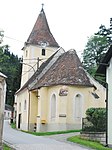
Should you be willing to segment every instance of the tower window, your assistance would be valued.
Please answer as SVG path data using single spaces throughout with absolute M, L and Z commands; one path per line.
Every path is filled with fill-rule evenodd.
M 42 49 L 42 55 L 45 56 L 45 49 Z

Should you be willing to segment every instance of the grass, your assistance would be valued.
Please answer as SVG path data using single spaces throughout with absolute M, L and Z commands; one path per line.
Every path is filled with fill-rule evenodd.
M 5 144 L 3 144 L 3 150 L 12 150 L 10 147 Z
M 22 129 L 23 132 L 31 134 L 38 136 L 45 136 L 49 135 L 62 134 L 70 133 L 75 132 L 80 132 L 82 130 L 73 130 L 61 131 L 47 132 L 37 132 L 23 131 Z
M 82 130 L 73 130 L 61 131 L 47 132 L 33 132 L 21 130 L 23 132 L 31 134 L 38 136 L 45 136 L 49 135 L 62 134 L 70 133 L 75 132 L 80 132 Z M 11 127 L 14 129 L 16 129 L 16 124 L 15 123 L 11 123 Z
M 86 140 L 79 137 L 81 136 L 73 136 L 75 137 L 71 137 L 67 139 L 68 141 L 80 144 L 80 145 L 84 145 L 84 146 L 98 150 L 112 150 L 111 148 L 104 147 L 103 145 L 98 142 L 94 141 Z

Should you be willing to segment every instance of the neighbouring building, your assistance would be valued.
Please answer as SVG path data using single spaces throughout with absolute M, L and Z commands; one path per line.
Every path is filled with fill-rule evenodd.
M 5 102 L 6 88 L 6 81 L 5 83 L 6 76 L 0 72 L 0 149 L 2 149 L 2 141 L 3 127 L 4 113 Z
M 22 74 L 21 85 L 20 89 L 16 92 L 15 97 L 16 122 L 16 127 L 23 130 L 28 130 L 33 131 L 36 124 L 36 131 L 53 131 L 62 130 L 77 129 L 81 129 L 82 122 L 82 118 L 85 117 L 85 113 L 88 108 L 93 107 L 105 107 L 105 88 L 91 77 L 83 68 L 81 63 L 77 55 L 75 50 L 72 49 L 66 52 L 63 48 L 59 47 L 50 30 L 48 25 L 44 10 L 43 11 L 43 7 L 39 15 L 32 31 L 23 49 L 23 65 Z
M 9 119 L 13 118 L 13 107 L 7 104 L 5 104 L 4 114 L 4 118 L 5 120 L 9 120 Z
M 111 126 L 112 120 L 112 45 L 111 45 L 104 58 L 99 66 L 99 68 L 97 70 L 97 74 L 99 74 L 106 75 L 106 79 L 107 91 L 107 100 L 106 98 L 107 104 L 107 111 L 108 113 L 107 118 L 108 116 L 107 121 L 108 119 L 107 125 L 108 123 L 107 130 L 107 143 L 111 148 L 112 146 L 112 124 Z

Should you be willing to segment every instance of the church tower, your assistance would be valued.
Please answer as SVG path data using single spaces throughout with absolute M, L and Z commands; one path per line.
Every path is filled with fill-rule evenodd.
M 21 83 L 21 88 L 24 85 L 35 72 L 42 63 L 43 62 L 47 60 L 59 47 L 59 46 L 52 34 L 49 27 L 44 10 L 42 4 L 42 8 L 34 26 L 27 40 L 27 42 L 25 42 L 25 44 L 22 50 L 23 50 L 23 61 Z

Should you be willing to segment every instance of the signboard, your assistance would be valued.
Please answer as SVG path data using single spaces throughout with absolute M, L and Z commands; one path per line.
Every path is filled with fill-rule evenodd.
M 59 94 L 59 96 L 67 96 L 68 94 L 68 90 L 66 86 L 64 86 L 60 89 Z

